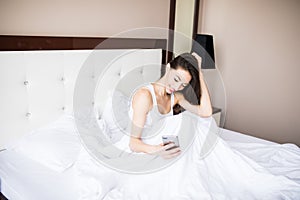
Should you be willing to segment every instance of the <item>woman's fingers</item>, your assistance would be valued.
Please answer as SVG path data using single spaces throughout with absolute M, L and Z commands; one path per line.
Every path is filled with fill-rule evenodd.
M 199 72 L 201 75 L 201 67 L 202 59 L 197 53 L 193 52 L 192 54 L 196 59 L 198 62 L 199 68 Z
M 171 144 L 168 144 L 163 147 L 160 155 L 164 158 L 167 159 L 173 158 L 177 156 L 181 153 L 181 151 L 179 147 L 176 147 L 174 143 L 169 143 Z
M 160 144 L 155 147 L 157 149 L 155 150 L 150 154 L 152 154 L 159 155 L 165 159 L 170 159 L 175 157 L 179 155 L 180 155 L 181 151 L 179 147 L 175 146 L 175 144 L 174 143 L 170 143 L 165 145 Z
M 197 53 L 193 52 L 192 54 L 197 60 L 197 61 L 201 63 L 202 59 Z
M 162 149 L 165 150 L 169 149 L 175 146 L 175 144 L 174 143 L 171 143 L 164 145 Z

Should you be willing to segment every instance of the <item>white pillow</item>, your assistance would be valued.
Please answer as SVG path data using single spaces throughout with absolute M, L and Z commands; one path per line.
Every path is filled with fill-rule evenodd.
M 106 105 L 103 111 L 102 118 L 105 121 L 106 125 L 106 131 L 107 137 L 112 141 L 110 142 L 114 143 L 120 140 L 124 134 L 124 132 L 127 128 L 130 121 L 128 111 L 129 113 L 130 99 L 131 98 L 129 98 L 121 92 L 117 90 L 116 90 L 111 97 L 108 98 Z
M 77 158 L 79 154 L 80 150 L 82 146 L 76 130 L 73 116 L 69 115 L 64 115 L 54 122 L 46 126 L 33 131 L 9 147 L 8 148 L 46 166 L 51 169 L 56 171 L 61 172 L 73 165 Z

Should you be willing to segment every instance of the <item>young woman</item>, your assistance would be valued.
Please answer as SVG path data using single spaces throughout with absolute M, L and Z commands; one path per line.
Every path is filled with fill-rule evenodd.
M 149 174 L 147 173 L 136 175 L 123 175 L 125 180 L 119 195 L 123 199 L 215 199 L 219 200 L 230 199 L 244 199 L 248 200 L 259 199 L 300 199 L 300 184 L 282 175 L 286 173 L 285 168 L 280 169 L 278 164 L 273 165 L 279 167 L 273 169 L 267 159 L 254 160 L 233 149 L 215 133 L 209 128 L 214 127 L 212 116 L 212 107 L 208 91 L 201 72 L 198 68 L 201 63 L 201 58 L 195 54 L 182 54 L 167 64 L 165 74 L 157 81 L 139 89 L 134 93 L 131 104 L 130 113 L 132 119 L 130 136 L 124 137 L 118 145 L 135 152 L 142 152 L 156 155 L 152 157 L 174 158 L 181 153 L 179 148 L 168 149 L 174 144 L 162 145 L 161 140 L 162 131 L 156 127 L 161 127 L 161 122 L 170 116 L 184 110 L 190 111 L 182 114 L 183 120 L 180 126 L 184 126 L 183 135 L 194 134 L 194 138 L 189 148 L 184 149 L 182 154 L 172 165 Z M 268 152 L 264 148 L 272 149 L 278 154 L 278 147 L 272 147 L 254 143 L 249 146 L 253 149 L 253 153 L 263 155 Z M 208 154 L 202 155 L 203 151 L 206 147 L 205 140 L 211 135 L 216 137 Z M 143 164 L 142 160 L 136 160 L 139 168 L 133 167 L 134 169 L 149 169 L 154 160 Z M 294 170 L 297 164 L 290 162 L 284 162 Z M 209 121 L 212 126 L 207 128 L 202 122 Z M 177 126 L 171 121 L 163 130 L 171 126 Z M 126 161 L 120 164 L 132 167 L 130 163 Z M 248 146 L 242 143 L 239 147 Z M 176 122 L 175 117 L 169 117 Z
M 146 123 L 150 118 L 152 124 L 157 123 L 162 118 L 173 114 L 173 108 L 177 106 L 177 110 L 182 108 L 203 117 L 210 117 L 212 114 L 212 108 L 209 93 L 201 71 L 198 66 L 201 66 L 201 58 L 195 53 L 192 54 L 184 53 L 175 58 L 167 65 L 165 74 L 157 81 L 139 89 L 133 97 L 131 108 L 132 122 L 131 130 L 130 149 L 135 152 L 142 152 L 151 154 L 156 153 L 165 158 L 172 158 L 180 154 L 180 148 L 175 148 L 171 150 L 165 150 L 172 147 L 173 143 L 165 146 L 161 144 L 153 145 L 148 144 L 143 141 L 142 137 L 145 124 L 150 125 Z

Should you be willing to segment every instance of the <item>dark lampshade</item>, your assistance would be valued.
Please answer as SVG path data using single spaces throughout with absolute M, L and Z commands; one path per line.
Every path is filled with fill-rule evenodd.
M 204 69 L 215 69 L 215 64 L 214 49 L 213 36 L 211 35 L 201 34 L 197 34 L 194 41 L 193 42 L 192 47 L 192 51 L 190 52 L 194 52 L 196 53 L 200 56 L 202 57 L 202 64 L 201 68 Z

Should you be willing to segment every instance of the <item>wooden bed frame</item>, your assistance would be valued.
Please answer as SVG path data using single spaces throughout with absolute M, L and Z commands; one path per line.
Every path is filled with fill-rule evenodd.
M 167 39 L 143 38 L 122 38 L 94 37 L 70 37 L 48 36 L 28 36 L 6 35 L 0 35 L 0 51 L 17 51 L 40 50 L 67 50 L 98 49 L 159 49 L 163 49 L 162 63 L 165 64 L 167 63 L 167 50 Z
M 162 49 L 162 64 L 166 64 L 172 59 L 173 53 L 167 50 L 167 39 L 151 38 L 135 38 L 97 37 L 78 37 L 56 36 L 39 36 L 5 35 L 0 35 L 0 51 L 12 51 L 47 50 L 81 50 L 104 49 Z M 161 69 L 161 74 L 164 74 L 164 68 Z

